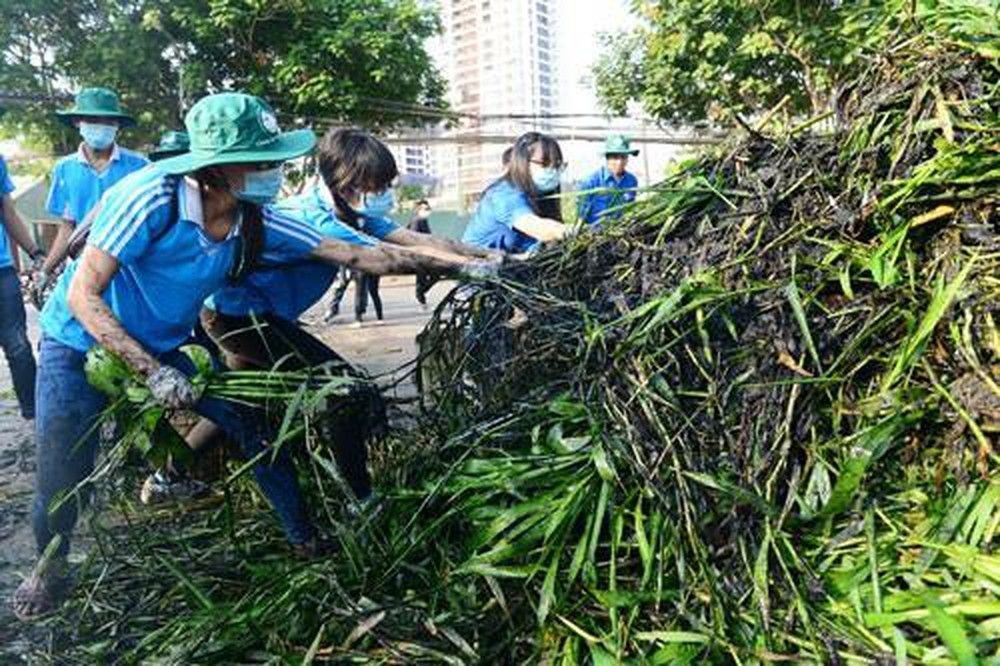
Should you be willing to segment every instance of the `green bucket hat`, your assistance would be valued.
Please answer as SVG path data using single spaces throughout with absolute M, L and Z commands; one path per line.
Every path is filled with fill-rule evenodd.
M 169 174 L 184 174 L 208 166 L 223 164 L 285 161 L 306 154 L 315 146 L 316 138 L 312 130 L 306 129 L 281 133 L 274 112 L 263 100 L 247 94 L 237 93 L 221 93 L 201 98 L 185 116 L 185 124 L 190 140 L 190 152 L 157 162 L 158 169 Z
M 630 155 L 635 156 L 639 154 L 639 150 L 630 148 L 630 139 L 624 135 L 618 134 L 614 134 L 607 137 L 602 155 L 606 156 L 611 155 Z
M 187 132 L 169 131 L 162 135 L 157 147 L 149 153 L 148 158 L 153 161 L 158 161 L 169 157 L 173 157 L 187 152 L 190 148 L 190 141 Z
M 70 126 L 75 118 L 84 117 L 94 117 L 113 118 L 118 120 L 122 126 L 130 126 L 135 124 L 135 120 L 121 109 L 117 95 L 107 88 L 96 87 L 82 89 L 75 97 L 75 104 L 72 108 L 58 111 L 56 113 L 60 120 Z

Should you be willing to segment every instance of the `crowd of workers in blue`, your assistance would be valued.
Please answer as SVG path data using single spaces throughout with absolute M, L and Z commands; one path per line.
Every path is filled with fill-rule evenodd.
M 381 396 L 359 371 L 299 324 L 299 317 L 338 283 L 330 314 L 335 316 L 348 276 L 355 276 L 358 303 L 371 294 L 378 318 L 382 317 L 377 278 L 385 274 L 417 274 L 417 298 L 422 304 L 437 275 L 469 280 L 494 274 L 502 264 L 587 226 L 596 227 L 620 214 L 620 205 L 635 200 L 637 181 L 626 169 L 628 156 L 637 154 L 622 135 L 607 138 L 603 164 L 576 194 L 580 222 L 566 225 L 561 214 L 563 158 L 558 141 L 540 132 L 525 132 L 504 154 L 502 173 L 483 193 L 460 243 L 430 234 L 430 203 L 420 200 L 406 228 L 391 220 L 398 169 L 389 148 L 370 133 L 356 128 L 333 128 L 318 140 L 309 129 L 281 132 L 273 111 L 263 100 L 243 93 L 221 93 L 201 98 L 185 116 L 186 132 L 168 131 L 147 158 L 117 144 L 118 132 L 135 123 L 110 89 L 85 88 L 58 118 L 77 129 L 82 140 L 77 151 L 59 160 L 52 171 L 47 210 L 62 222 L 47 252 L 38 246 L 14 207 L 6 164 L 0 156 L 0 187 L 4 233 L 0 233 L 0 342 L 7 358 L 22 416 L 35 421 L 36 489 L 31 518 L 39 560 L 11 600 L 15 614 L 26 621 L 58 608 L 67 584 L 67 556 L 80 502 L 63 500 L 93 472 L 99 441 L 97 422 L 108 398 L 88 383 L 83 367 L 88 350 L 98 344 L 125 361 L 146 383 L 153 397 L 166 408 L 192 410 L 203 417 L 186 438 L 197 453 L 222 431 L 254 464 L 255 479 L 276 513 L 292 550 L 305 558 L 322 554 L 327 546 L 311 520 L 287 450 L 261 457 L 271 434 L 268 419 L 244 404 L 199 396 L 189 379 L 196 369 L 180 348 L 193 340 L 213 350 L 218 364 L 233 369 L 307 368 L 322 364 L 357 380 L 359 387 L 322 424 L 341 472 L 362 508 L 374 498 L 367 466 L 367 444 L 386 424 Z M 148 476 L 140 498 L 149 504 L 199 493 L 202 487 L 172 466 Z M 25 282 L 41 310 L 37 365 L 27 334 L 24 297 L 8 236 L 31 258 Z M 281 199 L 284 162 L 314 153 L 319 178 L 301 194 Z

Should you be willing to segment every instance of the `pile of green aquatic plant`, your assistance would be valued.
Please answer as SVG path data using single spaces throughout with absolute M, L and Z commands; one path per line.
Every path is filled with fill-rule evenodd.
M 1000 557 L 992 552 L 1000 521 L 1000 483 L 994 446 L 1000 427 L 1000 83 L 995 12 L 987 3 L 956 2 L 888 40 L 861 77 L 838 95 L 833 131 L 818 133 L 814 122 L 772 133 L 749 126 L 742 140 L 686 163 L 602 233 L 582 235 L 505 269 L 500 278 L 452 293 L 422 336 L 421 380 L 428 408 L 417 428 L 397 434 L 376 455 L 382 501 L 353 514 L 329 480 L 336 472 L 313 457 L 302 464 L 317 514 L 340 550 L 332 557 L 300 562 L 284 553 L 277 530 L 248 485 L 234 479 L 225 502 L 203 512 L 129 513 L 129 527 L 102 534 L 69 607 L 51 625 L 70 637 L 57 646 L 60 657 L 189 663 L 649 663 L 991 663 L 1000 657 Z

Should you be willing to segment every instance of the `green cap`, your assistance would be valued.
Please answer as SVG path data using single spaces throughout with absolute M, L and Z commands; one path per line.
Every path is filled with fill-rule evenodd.
M 156 161 L 188 152 L 190 145 L 189 135 L 185 132 L 173 131 L 168 131 L 162 135 L 158 145 L 148 156 L 150 160 Z
M 312 130 L 305 129 L 281 133 L 274 112 L 262 99 L 243 93 L 221 93 L 201 98 L 185 116 L 185 124 L 190 140 L 190 151 L 184 154 L 161 160 L 157 163 L 158 169 L 169 174 L 188 173 L 207 166 L 225 164 L 285 161 L 306 154 L 315 146 L 316 138 Z
M 607 137 L 602 155 L 606 156 L 611 155 L 630 155 L 634 156 L 639 154 L 639 150 L 630 148 L 630 139 L 624 135 L 620 134 L 614 134 Z
M 107 88 L 96 87 L 82 89 L 76 96 L 74 107 L 56 112 L 57 116 L 65 123 L 71 125 L 74 119 L 81 117 L 100 117 L 117 119 L 122 126 L 135 125 L 135 120 L 121 109 L 117 95 Z

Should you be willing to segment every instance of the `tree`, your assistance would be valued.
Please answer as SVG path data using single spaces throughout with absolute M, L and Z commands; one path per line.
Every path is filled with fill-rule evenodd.
M 815 113 L 825 110 L 836 87 L 857 67 L 859 46 L 875 38 L 872 28 L 896 16 L 903 0 L 633 0 L 632 9 L 643 21 L 635 32 L 603 36 L 605 51 L 593 70 L 602 103 L 612 112 L 623 113 L 630 100 L 639 101 L 650 115 L 669 122 L 718 121 L 728 113 L 750 114 L 772 108 L 787 96 L 784 109 L 792 114 Z
M 396 194 L 400 207 L 403 207 L 404 205 L 424 199 L 428 196 L 429 187 L 419 184 L 410 183 L 400 185 L 395 188 Z
M 0 4 L 0 90 L 45 97 L 45 101 L 10 107 L 10 121 L 46 131 L 54 144 L 74 143 L 77 137 L 59 128 L 51 116 L 54 95 L 68 95 L 83 85 L 106 85 L 119 91 L 123 104 L 140 119 L 131 136 L 150 143 L 162 130 L 178 128 L 186 108 L 204 94 L 225 90 L 243 90 L 264 97 L 276 107 L 285 125 L 355 122 L 378 127 L 433 118 L 416 110 L 422 106 L 444 107 L 444 82 L 422 44 L 441 29 L 435 10 L 415 0 L 58 0 L 6 0 Z

